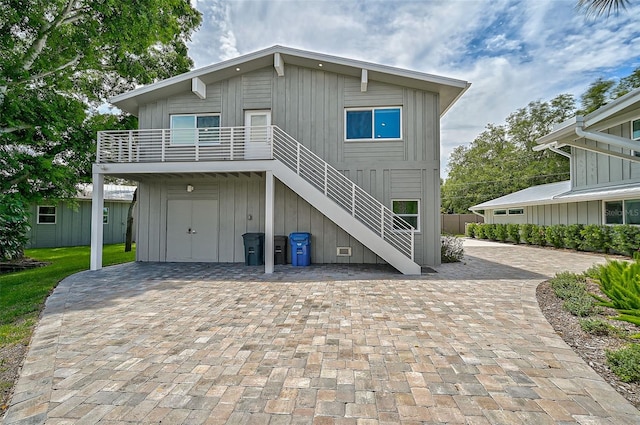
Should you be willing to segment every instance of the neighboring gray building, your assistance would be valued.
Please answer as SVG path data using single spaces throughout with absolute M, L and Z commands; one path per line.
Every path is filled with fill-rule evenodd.
M 640 225 L 640 88 L 583 117 L 579 116 L 559 125 L 550 133 L 539 139 L 535 150 L 548 149 L 570 158 L 570 181 L 535 186 L 473 206 L 471 210 L 482 215 L 486 223 L 529 223 L 542 225 L 563 224 L 627 224 Z M 570 153 L 558 149 L 565 146 L 570 146 Z
M 75 202 L 50 202 L 44 201 L 30 206 L 30 229 L 27 235 L 28 239 L 26 248 L 40 248 L 91 245 L 91 208 L 92 184 L 79 186 Z M 126 225 L 128 211 L 136 186 L 104 185 L 104 205 L 101 219 L 103 226 L 104 244 L 125 243 Z
M 101 132 L 98 136 L 98 157 L 93 169 L 95 186 L 100 186 L 105 174 L 139 181 L 137 221 L 137 261 L 187 261 L 244 262 L 243 233 L 265 232 L 265 252 L 273 253 L 273 236 L 299 232 L 311 232 L 311 259 L 313 263 L 389 263 L 405 274 L 419 274 L 421 265 L 438 265 L 440 258 L 440 118 L 469 87 L 467 82 L 407 70 L 277 46 L 200 69 L 114 97 L 111 102 L 119 108 L 139 117 L 139 131 Z M 100 268 L 102 229 L 95 228 L 92 246 L 92 269 Z M 103 206 L 99 191 L 95 193 L 93 214 L 97 216 Z M 273 271 L 273 256 L 265 256 L 265 273 Z

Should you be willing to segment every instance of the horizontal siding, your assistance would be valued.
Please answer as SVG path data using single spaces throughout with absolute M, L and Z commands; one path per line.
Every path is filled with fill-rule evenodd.
M 345 162 L 353 162 L 376 161 L 395 160 L 397 161 L 404 160 L 405 154 L 405 144 L 402 142 L 377 142 L 345 142 L 343 157 Z

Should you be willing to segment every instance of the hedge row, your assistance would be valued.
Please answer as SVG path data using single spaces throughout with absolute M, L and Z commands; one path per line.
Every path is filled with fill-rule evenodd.
M 580 224 L 560 225 L 506 224 L 468 223 L 466 230 L 466 236 L 474 238 L 505 242 L 522 243 L 530 245 L 551 246 L 558 248 L 567 248 L 576 250 L 623 254 L 631 257 L 640 249 L 640 227 L 628 225 L 615 225 L 611 226 L 599 225 L 584 225 Z

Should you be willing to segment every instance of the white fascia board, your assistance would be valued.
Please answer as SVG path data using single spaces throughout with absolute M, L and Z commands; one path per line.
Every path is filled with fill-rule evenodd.
M 228 172 L 262 172 L 273 169 L 274 160 L 253 160 L 249 161 L 212 161 L 190 162 L 130 163 L 109 163 L 93 164 L 93 173 L 106 175 L 115 174 L 152 174 L 175 173 L 205 173 Z
M 618 113 L 626 108 L 633 106 L 637 103 L 640 103 L 640 88 L 639 88 L 632 91 L 608 104 L 585 116 L 584 119 L 585 128 L 589 128 L 608 118 L 609 118 Z
M 552 143 L 573 135 L 575 135 L 576 117 L 574 117 L 554 127 L 552 131 L 546 135 L 536 140 L 536 143 L 540 145 L 544 145 Z

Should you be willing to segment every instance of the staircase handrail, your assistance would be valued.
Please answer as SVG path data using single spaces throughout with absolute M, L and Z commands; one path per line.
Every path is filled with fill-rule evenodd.
M 405 220 L 399 216 L 320 157 L 277 126 L 272 125 L 272 158 L 277 159 L 334 202 L 407 257 L 414 261 L 415 228 Z

